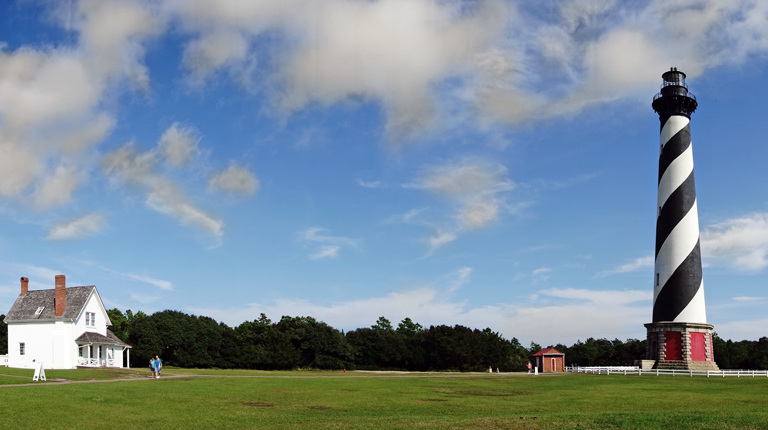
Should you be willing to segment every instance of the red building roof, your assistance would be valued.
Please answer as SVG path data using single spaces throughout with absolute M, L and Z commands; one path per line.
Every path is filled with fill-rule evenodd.
M 544 348 L 533 355 L 534 357 L 538 356 L 551 355 L 564 355 L 564 353 L 562 353 L 554 348 Z

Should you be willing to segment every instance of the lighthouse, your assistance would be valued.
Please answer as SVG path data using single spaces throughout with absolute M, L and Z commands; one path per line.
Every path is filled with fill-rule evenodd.
M 689 92 L 685 81 L 686 75 L 673 67 L 662 75 L 663 82 L 660 91 L 653 99 L 652 106 L 660 120 L 660 149 L 658 179 L 653 309 L 652 323 L 647 324 L 647 355 L 657 369 L 718 370 L 714 360 L 712 338 L 713 326 L 707 323 L 701 260 L 698 216 L 690 122 L 691 116 L 698 106 L 695 96 Z

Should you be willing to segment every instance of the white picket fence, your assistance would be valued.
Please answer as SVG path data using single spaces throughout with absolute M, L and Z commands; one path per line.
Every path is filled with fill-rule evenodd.
M 729 376 L 742 377 L 768 377 L 768 370 L 754 370 L 732 369 L 715 371 L 709 370 L 687 370 L 661 369 L 643 370 L 636 366 L 591 366 L 587 367 L 575 366 L 570 366 L 565 369 L 568 372 L 590 373 L 599 375 L 602 374 L 608 375 L 612 374 L 635 375 L 653 375 L 657 376 L 664 375 L 672 375 L 689 376 L 724 377 Z

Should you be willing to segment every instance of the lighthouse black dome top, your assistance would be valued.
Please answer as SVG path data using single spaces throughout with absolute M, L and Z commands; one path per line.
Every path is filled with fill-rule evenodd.
M 695 111 L 698 105 L 695 97 L 693 93 L 689 92 L 685 81 L 686 75 L 682 71 L 678 71 L 676 67 L 673 67 L 662 75 L 663 81 L 660 92 L 654 96 L 652 107 L 657 112 L 662 123 L 668 118 L 673 115 L 682 115 L 690 119 L 690 115 Z

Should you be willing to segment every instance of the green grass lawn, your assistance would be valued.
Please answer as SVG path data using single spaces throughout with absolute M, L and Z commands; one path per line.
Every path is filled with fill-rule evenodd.
M 357 372 L 260 372 L 242 371 L 243 378 L 226 371 L 202 370 L 188 372 L 222 375 L 218 377 L 195 376 L 152 380 L 46 386 L 16 386 L 0 388 L 0 428 L 60 429 L 137 428 L 168 429 L 185 428 L 344 429 L 350 428 L 452 429 L 768 429 L 768 378 L 725 378 L 564 374 L 555 376 L 464 374 L 437 374 L 415 377 L 390 377 L 386 374 L 365 374 Z M 88 379 L 101 369 L 83 371 L 91 376 L 78 378 Z

